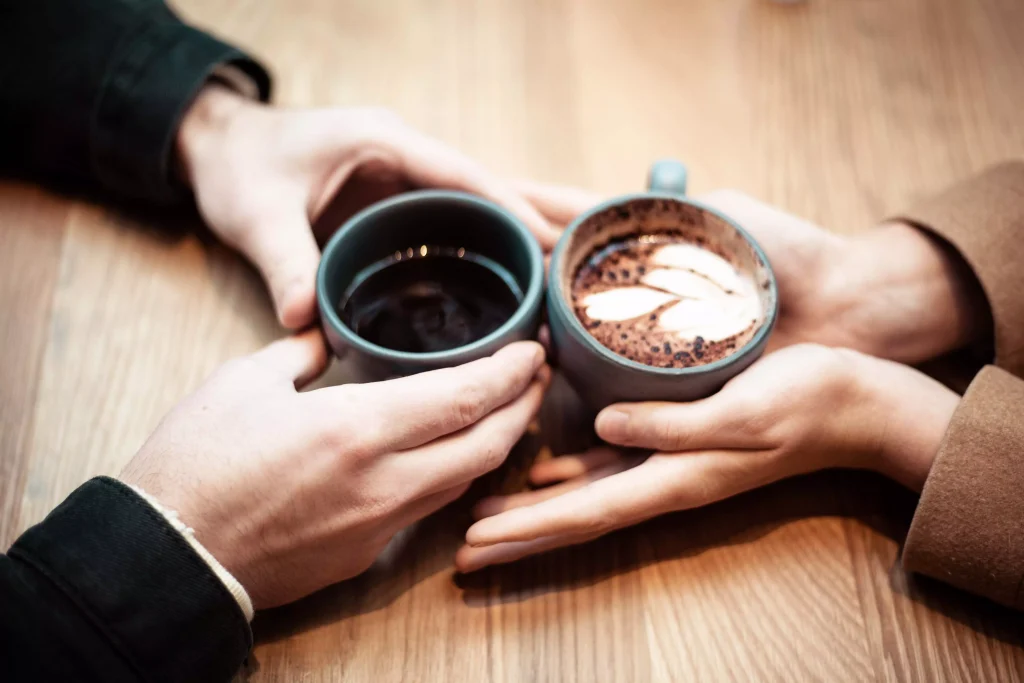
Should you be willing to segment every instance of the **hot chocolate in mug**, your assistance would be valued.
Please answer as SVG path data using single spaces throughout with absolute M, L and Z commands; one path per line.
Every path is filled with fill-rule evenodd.
M 548 277 L 547 304 L 554 361 L 586 403 L 597 410 L 612 403 L 658 400 L 689 401 L 709 396 L 762 355 L 779 311 L 776 280 L 761 246 L 738 224 L 727 216 L 685 196 L 687 172 L 681 163 L 667 159 L 652 165 L 647 192 L 612 198 L 580 216 L 566 229 L 553 253 Z

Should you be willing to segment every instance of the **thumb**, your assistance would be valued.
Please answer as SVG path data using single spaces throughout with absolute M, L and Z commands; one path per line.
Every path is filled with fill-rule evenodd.
M 260 272 L 270 292 L 280 324 L 289 329 L 297 329 L 312 323 L 316 316 L 315 278 L 320 257 L 320 253 L 307 218 L 302 208 L 298 207 L 290 210 L 281 210 L 263 214 L 256 225 L 252 226 L 238 246 Z
M 252 354 L 250 358 L 276 375 L 282 377 L 295 384 L 296 388 L 301 388 L 319 376 L 326 368 L 329 358 L 325 342 L 319 329 L 313 328 L 300 334 L 275 341 Z

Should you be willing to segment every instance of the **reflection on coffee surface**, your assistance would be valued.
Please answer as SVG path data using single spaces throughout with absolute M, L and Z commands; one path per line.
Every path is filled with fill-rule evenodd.
M 523 298 L 523 293 L 513 276 L 495 261 L 462 249 L 424 245 L 398 252 L 364 269 L 344 294 L 338 305 L 339 315 L 349 328 L 368 341 L 393 350 L 416 353 L 445 351 L 469 344 L 495 331 L 514 314 Z
M 752 276 L 742 272 L 701 238 L 667 230 L 652 233 L 624 235 L 594 249 L 581 263 L 572 282 L 572 302 L 576 315 L 594 338 L 612 351 L 631 360 L 651 366 L 680 368 L 706 364 L 724 358 L 745 345 L 756 333 L 762 321 L 762 308 L 756 283 Z

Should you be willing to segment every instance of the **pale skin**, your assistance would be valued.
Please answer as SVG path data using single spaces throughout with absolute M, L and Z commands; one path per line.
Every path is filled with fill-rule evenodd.
M 888 226 L 845 239 L 735 192 L 705 196 L 704 201 L 741 221 L 765 247 L 778 275 L 782 307 L 771 353 L 711 398 L 688 404 L 614 405 L 597 416 L 597 433 L 610 445 L 586 454 L 565 456 L 534 466 L 532 480 L 549 488 L 482 501 L 455 564 L 466 571 L 584 540 L 665 512 L 697 506 L 794 474 L 835 466 L 875 469 L 915 489 L 921 486 L 958 399 L 953 392 L 898 362 L 918 362 L 974 341 L 986 325 L 975 287 L 940 244 L 907 225 Z M 298 393 L 297 388 L 321 371 L 328 355 L 317 332 L 306 332 L 227 365 L 169 415 L 121 475 L 179 513 L 215 557 L 244 584 L 258 609 L 287 602 L 367 569 L 395 532 L 461 495 L 472 479 L 499 465 L 537 411 L 550 374 L 538 344 L 519 343 L 477 363 L 405 379 Z M 280 322 L 299 328 L 315 320 L 314 278 L 319 252 L 311 225 L 338 197 L 350 209 L 411 186 L 462 189 L 491 198 L 518 214 L 547 248 L 564 225 L 599 199 L 587 192 L 527 183 L 508 185 L 462 155 L 408 128 L 389 113 L 370 109 L 279 110 L 252 103 L 216 85 L 205 88 L 183 120 L 177 143 L 180 177 L 194 189 L 200 211 L 214 232 L 253 261 L 267 282 Z
M 562 456 L 535 464 L 529 475 L 537 490 L 485 499 L 475 507 L 476 521 L 455 559 L 458 570 L 471 571 L 593 538 L 668 512 L 701 506 L 790 476 L 833 467 L 872 469 L 920 491 L 960 398 L 958 394 L 904 363 L 921 362 L 980 340 L 990 327 L 985 299 L 972 276 L 944 244 L 915 228 L 900 224 L 882 226 L 853 237 L 842 237 L 735 192 L 717 192 L 700 199 L 744 224 L 765 249 L 778 278 L 781 308 L 769 353 L 712 397 L 689 403 L 645 403 L 612 405 L 599 413 L 594 427 L 606 445 L 583 454 Z M 594 202 L 577 191 L 531 186 L 524 190 L 549 217 L 564 222 Z
M 222 86 L 210 85 L 203 89 L 184 117 L 176 140 L 180 178 L 193 189 L 199 211 L 212 231 L 255 264 L 267 284 L 280 323 L 290 329 L 300 329 L 316 320 L 315 280 L 320 253 L 311 225 L 331 205 L 339 208 L 343 216 L 389 195 L 413 188 L 436 188 L 466 191 L 491 199 L 519 216 L 546 249 L 554 245 L 559 233 L 515 188 L 463 154 L 405 125 L 396 115 L 384 109 L 364 107 L 297 109 L 270 107 L 249 100 Z
M 396 532 L 458 498 L 476 478 L 500 465 L 538 411 L 550 376 L 541 346 L 533 341 L 512 344 L 490 357 L 458 367 L 377 383 L 329 387 L 302 393 L 296 391 L 325 368 L 328 354 L 318 330 L 281 340 L 223 366 L 194 394 L 180 403 L 163 421 L 120 475 L 121 480 L 144 489 L 194 529 L 197 538 L 241 583 L 258 609 L 286 603 L 366 570 Z
M 318 331 L 309 331 L 228 363 L 166 417 L 120 476 L 178 512 L 208 550 L 244 585 L 257 609 L 286 603 L 366 570 L 396 532 L 460 496 L 473 479 L 500 465 L 538 410 L 550 375 L 541 345 L 531 342 L 512 344 L 491 357 L 460 367 L 379 383 L 333 387 L 305 393 L 296 391 L 322 371 L 329 357 Z M 256 104 L 219 85 L 207 85 L 185 114 L 176 139 L 178 177 L 193 190 L 200 213 L 215 234 L 250 259 L 265 279 L 280 323 L 297 330 L 316 319 L 314 280 L 320 253 L 311 225 L 331 204 L 349 213 L 390 194 L 420 186 L 460 190 L 487 197 L 514 212 L 548 248 L 559 234 L 515 188 L 458 152 L 406 126 L 392 113 L 374 108 L 282 109 Z

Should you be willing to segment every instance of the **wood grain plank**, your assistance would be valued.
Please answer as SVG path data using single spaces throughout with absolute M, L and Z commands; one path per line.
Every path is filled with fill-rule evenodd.
M 156 425 L 161 416 L 223 360 L 253 350 L 278 333 L 262 285 L 237 258 L 218 247 L 205 247 L 194 237 L 181 237 L 167 226 L 145 228 L 134 218 L 80 202 L 69 220 L 53 300 L 51 318 L 40 371 L 25 493 L 21 508 L 21 526 L 33 524 L 82 482 L 97 474 L 116 474 Z
M 38 379 L 48 336 L 52 294 L 54 290 L 69 203 L 40 190 L 11 182 L 2 182 L 0 186 L 0 288 L 0 347 L 2 354 L 0 365 L 0 547 L 6 548 L 21 531 L 19 513 L 31 452 L 31 439 Z
M 771 2 L 767 0 L 592 0 L 178 0 L 184 15 L 263 56 L 277 76 L 277 101 L 292 105 L 381 105 L 394 109 L 412 125 L 461 148 L 503 174 L 581 185 L 609 194 L 639 189 L 652 158 L 677 155 L 690 165 L 694 192 L 733 186 L 843 233 L 861 230 L 914 199 L 1007 156 L 1024 156 L 1024 4 L 1013 0 L 932 0 Z M 589 440 L 588 416 L 561 383 L 546 404 L 541 434 L 526 440 L 508 467 L 476 486 L 470 496 L 399 536 L 370 573 L 259 617 L 250 681 L 514 681 L 837 680 L 931 681 L 1024 681 L 1021 617 L 974 597 L 902 574 L 897 555 L 915 500 L 896 486 L 863 474 L 827 473 L 783 483 L 700 510 L 669 516 L 582 546 L 464 577 L 452 576 L 451 562 L 476 495 L 521 486 L 525 464 L 539 452 L 568 452 Z M 170 406 L 221 361 L 279 335 L 260 282 L 234 255 L 193 236 L 169 238 L 150 228 L 161 221 L 48 198 L 38 191 L 1 186 L 0 219 L 33 227 L 20 233 L 0 229 L 0 299 L 5 311 L 0 387 L 0 535 L 9 540 L 91 474 L 117 471 Z M 349 371 L 341 363 L 325 381 L 345 381 Z

